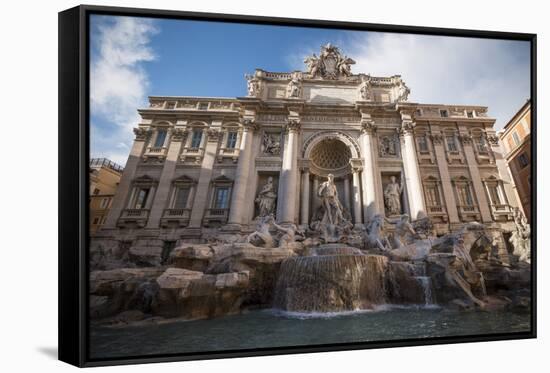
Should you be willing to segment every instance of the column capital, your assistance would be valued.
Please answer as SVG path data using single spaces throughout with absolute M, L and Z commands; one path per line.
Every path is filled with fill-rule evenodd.
M 287 121 L 286 128 L 290 133 L 294 132 L 295 133 L 299 131 L 301 126 L 301 123 L 299 118 L 289 118 Z
M 352 172 L 353 173 L 361 172 L 363 169 L 363 163 L 361 159 L 350 159 L 349 161 Z
M 299 168 L 301 172 L 310 172 L 310 161 L 306 159 L 303 159 L 299 161 Z
M 361 133 L 371 134 L 377 131 L 377 127 L 372 119 L 362 119 L 361 122 Z
M 249 131 L 253 132 L 260 127 L 259 126 L 256 122 L 255 119 L 256 118 L 243 118 L 241 121 L 244 131 Z
M 222 133 L 220 130 L 212 128 L 208 128 L 206 132 L 207 132 L 207 141 L 210 142 L 217 142 L 221 139 L 222 135 Z
M 468 134 L 459 134 L 458 137 L 462 145 L 471 144 L 472 140 L 472 136 Z
M 416 123 L 411 120 L 403 120 L 400 128 L 397 129 L 397 131 L 400 136 L 412 134 L 414 132 L 414 128 L 416 125 Z
M 187 129 L 181 128 L 174 128 L 171 132 L 171 136 L 172 140 L 179 141 L 184 141 L 187 137 L 189 132 Z
M 136 141 L 145 141 L 148 139 L 152 132 L 151 128 L 148 128 L 138 127 L 133 129 L 134 133 L 136 137 L 135 138 Z
M 439 145 L 443 143 L 443 135 L 440 133 L 434 133 L 436 132 L 432 133 L 431 132 L 430 137 L 431 139 L 434 144 L 435 145 Z
M 493 146 L 498 146 L 499 144 L 499 137 L 496 135 L 487 135 L 487 139 L 489 143 Z

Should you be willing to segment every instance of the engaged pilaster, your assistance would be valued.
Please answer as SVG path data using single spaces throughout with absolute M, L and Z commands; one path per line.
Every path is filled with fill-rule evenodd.
M 146 144 L 149 139 L 152 131 L 148 128 L 139 127 L 134 129 L 135 139 L 127 161 L 123 173 L 115 195 L 113 199 L 112 206 L 109 212 L 107 220 L 102 229 L 115 229 L 117 226 L 117 222 L 125 206 L 129 192 L 132 188 L 131 187 L 132 180 L 134 179 L 137 167 L 145 148 Z
M 309 223 L 309 217 L 310 195 L 310 177 L 309 168 L 305 165 L 302 169 L 302 182 L 301 187 L 302 185 L 301 194 L 301 219 L 300 221 L 301 225 L 307 227 Z
M 374 158 L 373 135 L 376 130 L 375 124 L 370 112 L 365 110 L 366 111 L 361 111 L 361 134 L 360 139 L 361 149 L 364 161 L 364 168 L 362 180 L 363 188 L 363 209 L 364 221 L 366 222 L 370 221 L 377 212 L 376 201 L 376 173 L 377 165 Z
M 402 156 L 408 200 L 412 221 L 426 216 L 424 198 L 422 188 L 420 175 L 415 147 L 414 141 L 414 124 L 411 110 L 402 110 L 400 111 L 402 122 L 399 132 L 400 136 L 402 136 L 404 145 L 404 151 L 402 152 Z
M 231 227 L 238 228 L 243 224 L 243 220 L 245 216 L 244 212 L 246 196 L 246 192 L 249 181 L 249 177 L 250 163 L 252 151 L 252 146 L 254 131 L 258 128 L 254 118 L 244 118 L 242 121 L 243 130 L 239 153 L 239 157 L 235 177 L 234 187 L 232 195 L 228 221 L 228 226 Z
M 299 118 L 290 118 L 287 123 L 287 137 L 286 146 L 284 150 L 282 164 L 281 177 L 282 193 L 279 194 L 280 198 L 279 200 L 282 204 L 281 215 L 278 219 L 281 223 L 291 224 L 295 223 L 296 213 L 296 200 L 297 172 L 297 151 L 298 137 L 300 129 L 300 122 Z

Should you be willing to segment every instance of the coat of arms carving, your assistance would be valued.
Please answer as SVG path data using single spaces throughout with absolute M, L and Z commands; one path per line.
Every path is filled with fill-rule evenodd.
M 315 53 L 311 56 L 309 56 L 303 61 L 307 64 L 309 78 L 313 78 L 336 79 L 348 77 L 352 75 L 350 65 L 357 63 L 354 60 L 344 55 L 340 52 L 339 48 L 329 43 L 321 47 L 321 52 L 318 58 Z

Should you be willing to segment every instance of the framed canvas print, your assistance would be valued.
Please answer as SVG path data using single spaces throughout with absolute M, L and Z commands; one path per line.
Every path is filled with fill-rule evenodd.
M 446 29 L 87 6 L 82 6 L 59 13 L 59 215 L 59 359 L 78 366 L 89 366 L 510 339 L 536 337 L 535 247 L 536 219 L 536 35 L 528 34 Z

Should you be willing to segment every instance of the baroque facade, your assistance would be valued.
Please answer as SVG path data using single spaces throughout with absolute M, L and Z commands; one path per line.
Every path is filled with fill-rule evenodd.
M 350 72 L 354 62 L 333 45 L 324 45 L 319 56 L 314 55 L 305 59 L 306 71 L 278 73 L 259 69 L 246 77 L 248 96 L 233 98 L 205 97 L 150 97 L 150 107 L 139 109 L 141 121 L 135 131 L 135 139 L 106 223 L 98 234 L 101 241 L 168 250 L 179 240 L 204 241 L 218 235 L 253 232 L 259 216 L 272 215 L 280 226 L 293 224 L 307 230 L 318 220 L 321 201 L 320 186 L 332 175 L 346 221 L 350 221 L 355 229 L 361 229 L 377 215 L 389 217 L 408 214 L 412 221 L 429 217 L 439 235 L 458 228 L 465 222 L 477 221 L 496 231 L 512 230 L 513 224 L 513 207 L 516 203 L 498 138 L 493 128 L 495 120 L 487 115 L 487 107 L 416 103 L 408 101 L 410 90 L 400 76 L 378 77 Z
M 529 223 L 531 223 L 531 103 L 529 99 L 505 126 L 499 135 L 504 148 L 505 157 L 514 184 L 514 188 L 519 202 L 519 206 L 526 217 Z

